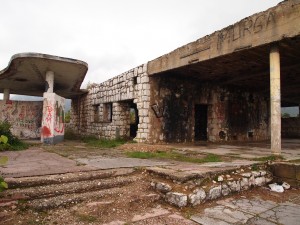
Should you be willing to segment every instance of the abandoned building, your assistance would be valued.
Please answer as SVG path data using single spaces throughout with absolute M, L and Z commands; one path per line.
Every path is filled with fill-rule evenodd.
M 12 56 L 8 66 L 0 72 L 0 90 L 3 94 L 3 99 L 0 103 L 0 120 L 9 122 L 12 126 L 12 133 L 18 137 L 25 139 L 40 138 L 42 142 L 49 144 L 54 144 L 64 139 L 65 124 L 64 123 L 65 98 L 72 98 L 83 93 L 80 86 L 86 74 L 88 67 L 86 63 L 82 61 L 50 55 L 34 53 L 23 53 Z M 10 94 L 26 95 L 33 96 L 43 96 L 43 101 L 16 101 L 10 99 Z
M 271 146 L 273 153 L 278 154 L 281 150 L 281 106 L 300 106 L 300 0 L 287 0 L 263 12 L 257 13 L 223 29 L 206 36 L 104 82 L 100 84 L 89 85 L 88 93 L 73 98 L 72 105 L 71 126 L 73 130 L 83 135 L 94 135 L 100 138 L 109 138 L 130 137 L 139 142 L 157 143 L 164 142 L 192 142 L 200 140 L 205 140 L 213 142 L 228 141 L 254 141 L 271 139 Z M 293 128 L 293 134 L 300 137 L 299 119 L 296 119 L 298 125 Z

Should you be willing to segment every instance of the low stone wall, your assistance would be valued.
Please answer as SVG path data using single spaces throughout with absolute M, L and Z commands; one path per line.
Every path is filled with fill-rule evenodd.
M 152 187 L 160 193 L 162 198 L 167 202 L 178 207 L 195 206 L 205 202 L 209 200 L 213 200 L 221 197 L 229 195 L 233 193 L 247 190 L 251 188 L 264 185 L 272 181 L 272 175 L 267 169 L 266 165 L 255 166 L 259 170 L 254 170 L 250 167 L 233 171 L 228 171 L 221 174 L 214 174 L 215 177 L 212 179 L 208 177 L 204 179 L 200 180 L 198 179 L 179 184 L 168 182 L 161 182 L 153 181 L 151 184 Z

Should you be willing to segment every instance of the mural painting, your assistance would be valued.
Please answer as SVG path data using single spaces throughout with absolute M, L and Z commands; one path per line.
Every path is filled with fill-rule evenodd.
M 42 112 L 43 102 L 39 101 L 15 101 L 10 100 L 6 101 L 0 101 L 0 121 L 8 121 L 12 126 L 11 130 L 14 135 L 20 138 L 27 139 L 32 139 L 40 137 L 40 132 L 42 117 Z

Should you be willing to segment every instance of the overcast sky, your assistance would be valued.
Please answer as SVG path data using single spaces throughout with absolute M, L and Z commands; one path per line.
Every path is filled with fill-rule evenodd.
M 1 0 L 0 15 L 0 71 L 6 67 L 12 55 L 24 52 L 35 52 L 55 55 L 83 60 L 89 64 L 89 69 L 85 79 L 84 85 L 88 82 L 94 82 L 99 83 L 139 65 L 169 52 L 181 46 L 225 27 L 257 12 L 263 11 L 277 4 L 280 0 L 153 0 Z

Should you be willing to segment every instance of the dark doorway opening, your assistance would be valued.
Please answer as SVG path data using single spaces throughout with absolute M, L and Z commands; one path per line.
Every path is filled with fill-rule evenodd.
M 137 105 L 135 103 L 131 103 L 130 106 L 130 136 L 131 138 L 135 138 L 137 134 L 138 127 L 139 121 Z
M 207 141 L 207 125 L 208 121 L 207 117 L 208 111 L 208 106 L 199 104 L 200 105 L 195 105 L 195 141 Z

